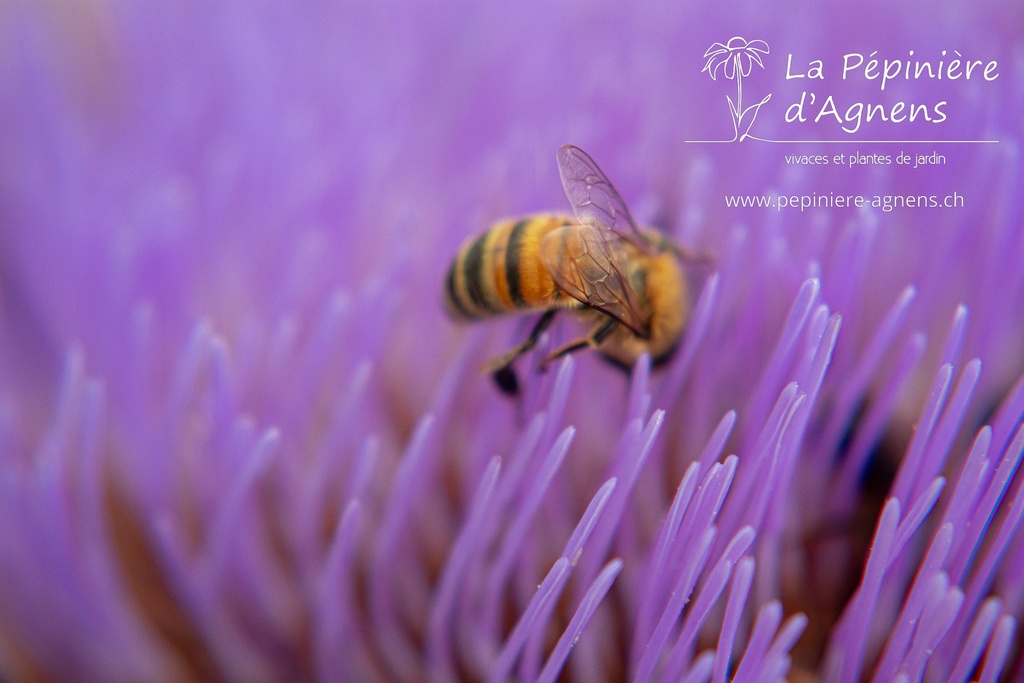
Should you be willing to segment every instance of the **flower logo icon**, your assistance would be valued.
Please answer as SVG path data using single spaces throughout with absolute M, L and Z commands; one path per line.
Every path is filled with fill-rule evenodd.
M 727 94 L 734 131 L 733 141 L 739 141 L 749 137 L 749 131 L 761 106 L 771 98 L 771 94 L 766 95 L 761 101 L 743 108 L 743 78 L 749 76 L 755 63 L 760 67 L 764 68 L 761 56 L 769 54 L 769 47 L 764 40 L 756 40 L 748 41 L 740 36 L 734 36 L 725 43 L 717 42 L 711 45 L 704 54 L 706 61 L 701 72 L 708 72 L 713 80 L 717 80 L 719 70 L 728 80 L 735 80 L 737 84 L 737 95 L 735 101 Z

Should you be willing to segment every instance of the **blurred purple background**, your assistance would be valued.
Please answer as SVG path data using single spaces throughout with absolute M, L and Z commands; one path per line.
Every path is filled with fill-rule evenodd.
M 560 143 L 575 142 L 596 157 L 641 221 L 658 226 L 695 251 L 713 255 L 719 291 L 696 357 L 651 378 L 652 408 L 667 410 L 660 443 L 629 504 L 634 523 L 601 559 L 624 557 L 626 577 L 638 575 L 681 476 L 729 409 L 740 414 L 725 454 L 752 448 L 776 397 L 797 373 L 801 351 L 814 352 L 826 317 L 784 364 L 776 341 L 807 278 L 820 279 L 812 301 L 842 315 L 841 331 L 801 448 L 813 451 L 818 437 L 859 426 L 852 416 L 883 394 L 901 351 L 921 341 L 922 354 L 881 426 L 902 454 L 941 364 L 981 358 L 983 369 L 945 471 L 956 473 L 972 438 L 1024 369 L 1024 211 L 1020 149 L 1024 118 L 1024 7 L 1019 3 L 844 4 L 704 4 L 519 3 L 45 2 L 0 2 L 0 460 L 13 473 L 7 533 L 33 539 L 37 517 L 19 518 L 15 501 L 32 490 L 25 477 L 65 427 L 69 392 L 88 376 L 103 383 L 103 474 L 119 487 L 154 558 L 168 515 L 193 537 L 234 469 L 205 473 L 210 426 L 244 417 L 257 430 L 280 427 L 286 464 L 275 464 L 270 509 L 287 519 L 319 470 L 305 465 L 365 358 L 374 369 L 336 456 L 337 491 L 346 491 L 354 477 L 352 455 L 372 433 L 381 452 L 365 519 L 387 520 L 390 488 L 421 416 L 437 412 L 443 446 L 426 491 L 418 554 L 428 580 L 394 584 L 411 611 L 427 603 L 490 456 L 511 457 L 525 425 L 556 384 L 549 374 L 519 404 L 502 399 L 472 368 L 518 341 L 528 328 L 514 317 L 468 329 L 447 321 L 441 309 L 441 276 L 461 241 L 503 216 L 567 208 L 553 157 Z M 548 567 L 602 481 L 632 405 L 623 376 L 587 353 L 578 356 L 563 419 L 579 431 L 548 503 L 552 537 L 524 550 L 523 566 Z M 694 143 L 733 135 L 726 95 L 735 96 L 735 82 L 701 72 L 707 48 L 735 36 L 764 40 L 772 50 L 743 82 L 745 104 L 771 93 L 749 132 L 770 140 L 995 139 L 998 144 Z M 785 124 L 783 113 L 805 88 L 835 95 L 837 102 L 948 102 L 944 123 L 866 124 L 852 136 L 833 124 Z M 879 82 L 839 78 L 843 54 L 877 50 L 879 57 L 937 59 L 941 49 L 999 64 L 997 80 Z M 726 195 L 943 195 L 962 194 L 964 208 L 782 211 L 726 207 Z M 74 634 L 22 627 L 22 614 L 8 604 L 10 619 L 0 617 L 6 673 L 24 676 L 24 660 L 55 677 L 74 669 Z M 821 449 L 817 464 L 777 491 L 811 496 L 777 504 L 759 533 L 790 539 L 810 532 L 816 503 L 838 468 L 839 453 Z M 893 154 L 902 151 L 944 154 L 940 167 L 787 165 L 785 154 Z M 865 382 L 853 383 L 881 325 L 908 285 L 916 295 Z M 1024 578 L 1007 564 L 1000 575 L 1001 614 L 1024 615 Z M 4 561 L 14 585 L 37 570 L 35 555 L 12 549 Z M 797 64 L 823 59 L 826 80 L 785 79 L 787 55 Z M 165 677 L 183 646 L 178 642 L 140 657 Z M 85 466 L 70 464 L 55 493 L 74 500 Z M 771 577 L 758 579 L 748 614 L 777 593 Z M 188 365 L 189 350 L 209 343 L 212 368 Z M 333 520 L 343 508 L 339 492 L 321 514 Z M 960 304 L 968 310 L 961 345 L 956 332 Z M 218 676 L 233 678 L 226 660 L 215 657 Z M 553 334 L 568 339 L 576 330 L 563 323 Z M 1021 533 L 1014 530 L 1013 552 L 1022 557 Z

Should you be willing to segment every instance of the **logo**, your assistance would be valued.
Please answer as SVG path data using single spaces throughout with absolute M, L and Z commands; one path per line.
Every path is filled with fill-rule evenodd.
M 751 140 L 773 143 L 994 143 L 998 140 L 977 138 L 951 139 L 925 132 L 948 121 L 971 122 L 965 107 L 952 98 L 965 81 L 991 83 L 999 78 L 999 63 L 996 59 L 967 54 L 951 47 L 898 50 L 882 55 L 879 50 L 845 53 L 838 59 L 810 59 L 794 66 L 794 53 L 787 55 L 784 77 L 780 73 L 775 81 L 802 87 L 801 92 L 793 94 L 791 85 L 782 95 L 792 97 L 789 103 L 771 102 L 772 94 L 744 92 L 745 83 L 756 67 L 769 72 L 764 63 L 771 50 L 766 41 L 736 35 L 724 42 L 715 42 L 704 52 L 702 71 L 717 83 L 719 75 L 735 83 L 735 94 L 725 94 L 733 133 L 730 139 L 686 140 L 695 143 L 724 143 Z M 769 129 L 782 133 L 779 140 L 751 133 L 760 114 L 761 121 L 769 120 Z M 945 130 L 963 130 L 963 125 L 954 125 Z M 903 130 L 917 135 L 900 135 Z M 893 88 L 899 81 L 905 87 Z M 802 139 L 810 132 L 812 139 Z
M 706 62 L 701 72 L 708 72 L 712 79 L 717 81 L 719 70 L 727 80 L 736 80 L 736 97 L 735 102 L 727 93 L 726 97 L 731 116 L 734 133 L 733 138 L 725 142 L 738 142 L 750 137 L 757 140 L 749 132 L 761 107 L 771 99 L 770 93 L 754 104 L 744 107 L 743 100 L 743 79 L 751 74 L 754 64 L 763 69 L 765 68 L 760 55 L 769 55 L 769 45 L 763 40 L 748 41 L 740 36 L 734 36 L 725 43 L 715 42 L 704 54 Z

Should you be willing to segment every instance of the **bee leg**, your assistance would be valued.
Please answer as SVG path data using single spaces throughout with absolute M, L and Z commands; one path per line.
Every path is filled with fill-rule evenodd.
M 518 395 L 519 391 L 519 385 L 517 375 L 510 365 L 506 365 L 492 372 L 492 377 L 500 390 L 507 395 L 512 396 Z
M 549 363 L 557 359 L 581 349 L 589 347 L 597 347 L 612 334 L 618 325 L 618 321 L 612 318 L 608 318 L 608 320 L 595 327 L 587 336 L 571 341 L 551 352 L 542 362 L 541 367 L 544 368 Z
M 511 366 L 515 360 L 535 347 L 541 335 L 550 325 L 557 310 L 552 309 L 544 313 L 535 325 L 527 339 L 507 352 L 488 360 L 483 367 L 483 371 L 492 374 L 497 385 L 505 394 L 514 395 L 518 394 L 518 381 L 515 373 Z

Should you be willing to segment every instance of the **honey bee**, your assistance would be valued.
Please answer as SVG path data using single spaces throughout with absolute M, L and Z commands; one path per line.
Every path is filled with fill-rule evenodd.
M 605 358 L 628 370 L 641 354 L 648 353 L 655 364 L 667 360 L 677 346 L 690 314 L 690 303 L 682 267 L 683 251 L 670 239 L 654 229 L 639 227 L 612 183 L 588 154 L 574 145 L 564 145 L 556 152 L 561 179 L 576 218 L 549 213 L 500 222 L 463 244 L 449 268 L 445 288 L 445 305 L 452 318 L 472 321 L 511 312 L 544 312 L 525 341 L 484 364 L 484 371 L 492 373 L 500 389 L 515 395 L 519 386 L 511 364 L 533 348 L 558 311 L 567 308 L 591 328 L 587 334 L 554 350 L 542 361 L 541 366 L 583 348 L 594 348 Z

